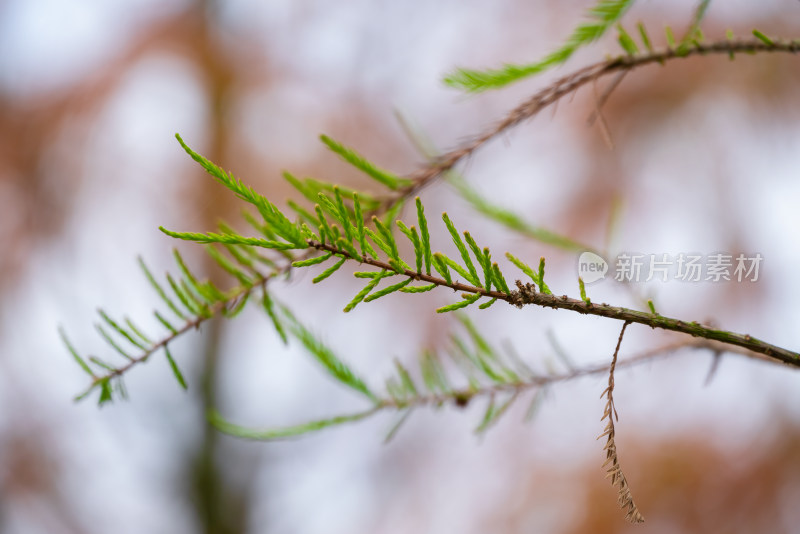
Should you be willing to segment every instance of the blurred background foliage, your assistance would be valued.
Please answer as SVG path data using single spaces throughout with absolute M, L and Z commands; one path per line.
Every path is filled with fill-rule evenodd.
M 235 324 L 215 321 L 173 347 L 191 385 L 187 395 L 175 387 L 165 362 L 145 366 L 128 379 L 133 401 L 104 408 L 69 403 L 84 379 L 57 342 L 56 326 L 62 323 L 86 350 L 102 350 L 89 325 L 95 307 L 143 316 L 155 304 L 135 266 L 138 253 L 163 271 L 174 245 L 156 226 L 204 231 L 236 217 L 240 206 L 186 158 L 171 136 L 177 131 L 204 154 L 277 201 L 290 194 L 280 169 L 363 188 L 367 184 L 316 142 L 319 133 L 329 134 L 397 173 L 411 172 L 423 162 L 394 118 L 394 108 L 412 118 L 442 148 L 478 131 L 552 78 L 617 50 L 612 38 L 578 53 L 565 68 L 500 92 L 467 98 L 443 86 L 440 77 L 457 65 L 476 67 L 536 59 L 563 39 L 585 8 L 585 2 L 533 1 L 445 2 L 134 0 L 63 2 L 4 0 L 0 10 L 0 533 L 184 532 L 622 532 L 631 529 L 615 506 L 615 492 L 602 477 L 600 377 L 552 389 L 532 425 L 507 420 L 479 441 L 469 432 L 481 408 L 425 414 L 409 424 L 389 446 L 379 444 L 389 420 L 378 420 L 295 441 L 247 444 L 218 435 L 204 422 L 206 408 L 217 407 L 255 425 L 294 422 L 349 405 L 295 348 L 284 349 L 256 309 Z M 612 205 L 623 205 L 614 247 L 645 252 L 761 252 L 766 259 L 760 283 L 646 286 L 663 312 L 712 320 L 788 347 L 798 347 L 796 307 L 785 297 L 797 293 L 797 172 L 800 143 L 797 58 L 768 56 L 692 59 L 634 71 L 616 90 L 603 111 L 616 147 L 610 151 L 597 127 L 586 127 L 595 97 L 586 90 L 479 153 L 461 171 L 481 193 L 540 224 L 602 248 Z M 797 381 L 791 370 L 726 358 L 712 384 L 703 388 L 709 357 L 695 353 L 617 376 L 621 460 L 647 519 L 646 532 L 792 532 L 800 522 L 795 504 L 799 489 Z M 303 278 L 291 280 L 278 292 L 300 315 L 376 378 L 388 374 L 393 356 L 409 361 L 422 347 L 446 343 L 450 319 L 430 316 L 440 297 L 384 299 L 343 318 L 340 309 L 358 285 L 342 276 L 338 284 L 312 288 Z M 479 319 L 485 334 L 512 341 L 535 366 L 557 365 L 545 333 L 552 331 L 578 363 L 609 359 L 619 325 L 545 310 L 499 310 L 497 305 Z M 441 182 L 422 192 L 429 211 L 446 210 L 481 240 L 547 257 L 555 292 L 576 293 L 574 256 L 513 237 L 479 217 Z M 751 28 L 797 39 L 797 3 L 788 1 L 712 3 L 703 28 L 706 36 L 749 35 Z M 691 18 L 692 2 L 638 2 L 624 20 L 683 28 Z M 627 337 L 623 352 L 645 348 L 669 336 L 636 330 Z M 594 299 L 625 304 L 625 289 L 612 284 L 589 290 Z M 197 270 L 219 278 L 208 258 L 182 246 Z M 374 335 L 351 339 L 351 320 Z

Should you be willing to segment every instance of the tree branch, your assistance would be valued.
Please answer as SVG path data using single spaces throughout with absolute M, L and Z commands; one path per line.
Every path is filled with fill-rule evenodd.
M 800 367 L 800 354 L 765 342 L 746 334 L 741 334 L 715 328 L 695 321 L 689 322 L 656 314 L 620 307 L 569 298 L 565 295 L 559 296 L 537 292 L 533 284 L 526 284 L 516 281 L 517 290 L 509 293 L 477 287 L 456 281 L 451 282 L 426 274 L 406 269 L 397 273 L 416 280 L 420 280 L 458 291 L 503 300 L 518 307 L 529 304 L 556 309 L 564 309 L 584 314 L 594 315 L 681 333 L 718 342 L 727 345 L 734 345 L 796 367 Z M 386 262 L 366 257 L 355 257 L 348 252 L 331 245 L 309 240 L 308 245 L 316 249 L 332 252 L 341 256 L 391 272 L 398 272 L 393 266 Z
M 622 56 L 593 64 L 561 78 L 524 101 L 508 113 L 502 120 L 458 147 L 440 156 L 428 165 L 408 176 L 414 183 L 398 190 L 397 195 L 386 200 L 400 196 L 407 197 L 415 194 L 442 174 L 450 170 L 464 159 L 470 156 L 489 141 L 522 122 L 533 117 L 545 108 L 582 87 L 612 73 L 627 72 L 643 66 L 697 55 L 722 54 L 773 52 L 796 53 L 800 50 L 800 41 L 796 40 L 787 42 L 777 41 L 766 42 L 760 39 L 728 40 L 707 43 L 699 43 L 691 48 L 674 47 L 635 55 Z

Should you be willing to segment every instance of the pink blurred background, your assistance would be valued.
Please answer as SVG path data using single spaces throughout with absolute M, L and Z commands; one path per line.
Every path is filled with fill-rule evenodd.
M 480 130 L 552 79 L 619 50 L 611 37 L 576 55 L 565 67 L 498 92 L 466 97 L 440 81 L 454 66 L 485 67 L 537 59 L 563 41 L 590 2 L 445 2 L 183 1 L 124 0 L 75 2 L 4 0 L 0 10 L 0 533 L 495 532 L 797 532 L 800 485 L 800 395 L 794 370 L 737 357 L 725 357 L 712 383 L 704 385 L 712 357 L 691 351 L 617 375 L 618 447 L 623 467 L 648 523 L 634 528 L 625 522 L 601 467 L 604 375 L 552 387 L 532 424 L 522 424 L 523 402 L 483 438 L 472 435 L 483 408 L 419 410 L 388 446 L 381 442 L 393 419 L 387 415 L 295 440 L 252 444 L 220 435 L 205 425 L 204 412 L 212 406 L 243 425 L 276 426 L 353 411 L 359 400 L 333 385 L 296 345 L 285 348 L 255 306 L 233 322 L 217 321 L 172 346 L 190 384 L 186 394 L 177 386 L 163 358 L 154 358 L 126 378 L 131 400 L 98 409 L 92 400 L 71 403 L 86 381 L 57 338 L 60 324 L 86 353 L 109 354 L 92 327 L 97 307 L 146 321 L 159 302 L 137 269 L 139 254 L 159 273 L 170 267 L 173 242 L 156 229 L 210 231 L 220 218 L 236 222 L 240 205 L 185 155 L 172 136 L 179 131 L 188 143 L 278 203 L 292 196 L 279 171 L 371 188 L 318 142 L 319 133 L 331 135 L 399 174 L 410 173 L 423 163 L 393 115 L 397 109 L 446 149 Z M 493 143 L 460 170 L 475 189 L 530 221 L 602 248 L 612 203 L 623 205 L 613 250 L 665 253 L 759 252 L 764 258 L 758 283 L 654 283 L 637 286 L 667 315 L 713 322 L 796 350 L 799 346 L 796 274 L 800 147 L 797 57 L 763 56 L 693 58 L 628 74 L 604 110 L 616 148 L 609 150 L 599 129 L 585 123 L 595 104 L 590 87 Z M 450 292 L 390 296 L 345 315 L 340 310 L 360 286 L 343 272 L 316 286 L 304 272 L 276 286 L 276 295 L 376 386 L 391 373 L 393 356 L 411 364 L 423 347 L 442 348 L 456 323 L 432 310 L 453 300 Z M 547 338 L 550 331 L 578 365 L 609 361 L 620 328 L 617 322 L 540 309 L 498 306 L 470 315 L 492 339 L 508 341 L 537 370 L 560 365 Z M 507 249 L 533 263 L 547 255 L 549 283 L 556 293 L 577 294 L 575 255 L 523 239 L 481 218 L 443 182 L 421 193 L 428 213 L 446 212 L 501 257 Z M 798 2 L 713 2 L 703 27 L 708 39 L 722 38 L 727 27 L 746 37 L 755 26 L 768 35 L 797 38 Z M 658 36 L 666 23 L 682 31 L 691 17 L 693 2 L 638 2 L 624 20 L 630 28 L 640 19 Z M 623 343 L 623 358 L 677 338 L 634 325 Z M 618 283 L 590 286 L 592 300 L 638 306 Z M 197 247 L 176 244 L 198 270 L 218 277 Z

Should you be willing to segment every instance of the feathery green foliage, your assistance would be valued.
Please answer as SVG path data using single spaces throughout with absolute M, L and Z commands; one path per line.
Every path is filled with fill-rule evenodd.
M 412 282 L 414 278 L 407 278 L 400 282 L 387 287 L 376 292 L 371 294 L 364 299 L 365 302 L 370 302 L 377 299 L 402 289 Z
M 534 273 L 530 266 L 520 260 L 510 253 L 506 253 L 506 257 L 518 268 L 525 274 L 530 277 L 539 288 L 540 293 L 552 294 L 548 286 L 544 282 L 544 258 L 541 259 L 538 273 Z
M 625 51 L 629 55 L 635 55 L 640 51 L 636 43 L 629 33 L 627 32 L 621 24 L 617 24 L 618 36 L 618 41 L 620 45 Z
M 208 415 L 209 422 L 219 431 L 240 438 L 264 441 L 290 438 L 299 436 L 327 428 L 361 420 L 374 414 L 376 410 L 371 409 L 358 413 L 333 417 L 328 419 L 318 420 L 307 423 L 289 427 L 261 430 L 248 428 L 231 423 L 226 420 L 216 411 L 211 411 Z
M 79 354 L 69 340 L 64 330 L 60 326 L 59 330 L 59 334 L 65 346 L 71 354 L 73 358 L 84 371 L 91 377 L 95 377 L 95 374 L 89 366 Z
M 344 312 L 350 312 L 369 295 L 372 290 L 378 285 L 383 277 L 392 275 L 393 274 L 386 270 L 382 270 L 368 282 L 344 308 Z
M 435 310 L 438 313 L 444 313 L 453 311 L 461 309 L 466 307 L 474 303 L 479 299 L 480 299 L 480 295 L 466 294 L 462 294 L 462 300 L 453 304 L 443 306 Z
M 670 49 L 677 49 L 677 45 L 672 28 L 668 24 L 665 28 L 665 35 L 667 44 Z
M 141 268 L 152 286 L 160 297 L 179 319 L 186 319 L 185 315 L 180 310 L 175 304 L 167 295 L 165 291 L 157 281 L 149 270 L 141 257 L 138 260 Z M 166 321 L 163 319 L 162 323 Z
M 264 197 L 234 178 L 232 174 L 226 172 L 199 154 L 195 152 L 185 144 L 180 136 L 176 134 L 177 139 L 186 152 L 206 170 L 211 175 L 240 198 L 255 206 L 263 218 L 267 229 L 279 233 L 291 243 L 300 248 L 304 248 L 305 239 L 298 227 L 294 224 L 277 208 Z M 181 239 L 199 240 L 201 242 L 221 242 L 236 243 L 235 241 L 203 240 L 202 234 L 185 233 L 183 237 L 172 235 Z M 265 248 L 280 248 L 268 246 Z M 197 238 L 188 236 L 197 236 Z
M 453 282 L 447 266 L 440 253 L 433 254 L 433 265 L 435 270 L 444 278 L 448 285 L 452 284 Z
M 339 269 L 346 261 L 343 256 L 339 261 L 324 271 L 319 275 L 312 280 L 315 284 L 320 282 L 326 279 Z
M 188 386 L 177 364 L 173 358 L 167 346 L 165 344 L 164 348 L 164 352 L 169 364 L 172 371 L 176 379 L 183 389 L 188 389 Z
M 587 13 L 589 21 L 583 23 L 578 26 L 563 45 L 539 61 L 525 65 L 506 64 L 502 68 L 481 71 L 461 68 L 446 77 L 444 81 L 447 85 L 470 92 L 481 92 L 486 90 L 500 88 L 530 76 L 538 74 L 567 61 L 576 50 L 597 40 L 622 17 L 629 7 L 633 4 L 633 0 L 599 0 Z
M 159 227 L 159 230 L 171 237 L 183 240 L 192 241 L 199 243 L 219 243 L 256 246 L 265 248 L 281 250 L 300 249 L 304 249 L 308 246 L 304 243 L 303 244 L 267 240 L 259 238 L 242 236 L 229 234 L 218 234 L 210 232 L 205 234 L 192 232 L 179 232 L 171 231 L 163 227 Z
M 642 42 L 647 52 L 652 54 L 654 51 L 651 40 L 649 36 L 643 23 L 638 21 L 637 27 Z
M 766 35 L 760 31 L 756 29 L 755 28 L 752 32 L 753 35 L 760 40 L 769 46 L 774 46 L 775 42 L 770 38 Z
M 402 179 L 393 174 L 378 167 L 373 164 L 353 150 L 339 143 L 326 135 L 321 135 L 320 140 L 332 151 L 337 154 L 344 160 L 358 169 L 376 181 L 393 190 L 411 184 L 408 180 Z
M 425 269 L 427 274 L 431 274 L 431 267 L 432 255 L 430 241 L 430 236 L 427 223 L 427 220 L 424 213 L 424 207 L 423 207 L 419 197 L 416 197 L 415 202 L 420 233 L 422 250 L 424 254 Z
M 545 257 L 541 257 L 538 270 L 538 279 L 539 291 L 546 294 L 552 294 L 552 292 L 544 281 L 545 267 Z
M 284 344 L 288 344 L 288 338 L 284 327 L 275 310 L 275 305 L 269 293 L 266 288 L 262 290 L 262 306 L 270 319 L 276 331 Z
M 585 288 L 585 284 L 582 278 L 580 276 L 578 279 L 581 300 L 588 304 L 592 302 L 591 301 L 587 296 Z
M 422 351 L 418 361 L 418 372 L 421 382 L 414 379 L 411 372 L 399 360 L 395 360 L 395 373 L 386 380 L 384 396 L 367 396 L 372 404 L 363 411 L 316 420 L 284 428 L 251 429 L 228 422 L 217 412 L 209 412 L 209 420 L 220 431 L 242 438 L 268 441 L 307 434 L 331 427 L 355 422 L 381 411 L 389 410 L 399 412 L 400 417 L 387 436 L 390 440 L 416 407 L 429 405 L 440 406 L 447 403 L 459 408 L 469 403 L 473 397 L 488 397 L 489 407 L 476 428 L 476 433 L 480 434 L 496 423 L 499 419 L 520 396 L 522 390 L 536 387 L 537 381 L 547 380 L 532 374 L 524 363 L 505 356 L 490 343 L 467 316 L 457 313 L 456 317 L 466 335 L 451 334 L 451 345 L 443 354 L 430 350 Z M 320 342 L 301 326 L 300 339 L 312 338 L 311 342 L 303 342 L 312 357 L 318 360 Z M 342 365 L 340 359 L 327 348 L 323 360 L 340 362 L 335 366 Z M 338 382 L 348 388 L 354 388 L 351 377 L 337 377 Z M 443 359 L 445 355 L 455 366 L 448 366 Z M 468 387 L 457 386 L 464 380 L 468 381 Z M 496 400 L 505 396 L 505 401 L 498 405 Z M 367 385 L 357 382 L 359 391 Z
M 328 279 L 348 261 L 365 262 L 376 270 L 355 273 L 357 278 L 367 278 L 366 284 L 343 309 L 350 312 L 359 304 L 398 293 L 421 293 L 443 286 L 467 288 L 458 301 L 438 307 L 437 313 L 456 311 L 476 303 L 493 288 L 500 294 L 509 295 L 511 291 L 499 265 L 492 262 L 490 249 L 479 246 L 469 232 L 460 233 L 446 212 L 442 216 L 443 224 L 458 251 L 458 261 L 441 252 L 433 252 L 428 222 L 420 198 L 415 198 L 417 227 L 399 219 L 388 224 L 373 215 L 371 228 L 365 222 L 360 193 L 306 180 L 302 182 L 286 174 L 287 179 L 308 198 L 317 202 L 313 215 L 302 208 L 293 210 L 301 214 L 300 220 L 293 222 L 267 198 L 255 192 L 191 149 L 178 138 L 184 149 L 224 186 L 256 207 L 262 220 L 246 216 L 247 223 L 265 237 L 245 237 L 226 224 L 220 224 L 221 233 L 177 232 L 161 228 L 164 233 L 175 238 L 207 244 L 206 252 L 240 285 L 224 292 L 209 282 L 198 280 L 177 251 L 174 258 L 182 276 L 166 275 L 171 296 L 140 260 L 145 275 L 161 298 L 184 324 L 174 325 L 159 312 L 153 312 L 172 337 L 217 315 L 234 316 L 244 308 L 252 292 L 282 269 L 275 260 L 257 261 L 261 256 L 257 251 L 265 249 L 284 256 L 288 267 L 295 269 L 311 268 L 337 258 L 312 280 L 315 284 Z M 186 382 L 166 348 L 166 342 L 151 342 L 152 337 L 128 320 L 125 327 L 101 312 L 104 321 L 119 338 L 142 352 L 133 356 L 99 324 L 98 330 L 107 343 L 128 362 L 122 367 L 90 359 L 106 372 L 94 380 L 93 387 L 100 387 L 104 402 L 111 399 L 105 385 L 126 371 L 129 367 L 147 359 L 152 352 L 163 349 L 180 385 L 185 388 Z M 282 340 L 286 343 L 288 332 L 298 339 L 334 377 L 374 400 L 376 395 L 350 369 L 298 322 L 287 309 L 278 314 L 268 291 L 261 289 L 261 304 Z M 412 246 L 413 260 L 404 258 L 393 231 L 395 225 Z M 532 271 L 513 256 L 508 256 L 541 286 L 545 287 Z M 355 154 L 330 141 L 330 145 L 355 162 Z M 478 307 L 485 310 L 497 300 L 496 292 Z M 389 276 L 400 278 L 381 289 L 381 281 Z M 288 253 L 293 250 L 306 251 L 300 259 Z M 427 284 L 413 284 L 423 274 Z M 312 223 L 320 232 L 317 236 L 307 226 Z M 222 246 L 230 255 L 226 255 L 214 246 Z M 430 265 L 441 278 L 432 277 Z M 358 160 L 361 169 L 369 168 Z M 453 279 L 454 272 L 462 282 Z
M 328 279 L 348 261 L 364 262 L 375 270 L 356 272 L 356 278 L 367 278 L 366 284 L 344 308 L 348 312 L 359 304 L 398 293 L 422 293 L 442 286 L 461 291 L 461 299 L 437 308 L 437 313 L 447 313 L 468 307 L 487 297 L 478 307 L 483 311 L 500 299 L 517 303 L 498 263 L 492 262 L 490 248 L 481 248 L 469 232 L 460 233 L 448 215 L 442 214 L 443 224 L 460 255 L 457 260 L 441 252 L 433 252 L 428 224 L 421 200 L 416 198 L 418 231 L 401 220 L 385 223 L 373 215 L 371 228 L 364 222 L 358 191 L 346 196 L 336 185 L 317 193 L 314 217 L 309 213 L 304 221 L 293 222 L 265 197 L 248 188 L 183 144 L 185 149 L 225 186 L 257 207 L 263 221 L 245 217 L 248 223 L 263 234 L 264 238 L 244 237 L 226 225 L 220 225 L 221 233 L 163 232 L 176 238 L 209 244 L 205 251 L 239 284 L 224 292 L 210 282 L 198 280 L 177 251 L 174 258 L 182 276 L 166 275 L 168 290 L 161 286 L 146 266 L 140 261 L 144 273 L 159 296 L 183 323 L 174 324 L 156 309 L 155 316 L 168 332 L 166 337 L 148 334 L 128 318 L 120 323 L 101 311 L 104 324 L 97 324 L 97 330 L 109 346 L 124 359 L 120 366 L 92 357 L 85 361 L 72 346 L 68 347 L 92 373 L 92 364 L 98 368 L 88 391 L 99 388 L 104 403 L 111 400 L 114 392 L 123 390 L 120 378 L 131 367 L 147 360 L 153 352 L 164 350 L 171 339 L 218 315 L 232 318 L 244 309 L 253 292 L 260 289 L 262 296 L 261 302 L 281 338 L 287 340 L 285 324 L 290 324 L 289 331 L 301 340 L 336 377 L 368 396 L 374 396 L 371 390 L 321 344 L 315 344 L 310 333 L 291 319 L 279 317 L 264 286 L 270 279 L 288 270 L 314 267 L 336 256 L 336 260 L 313 279 L 316 284 Z M 538 273 L 511 253 L 505 256 L 533 281 L 543 295 L 552 294 L 544 280 L 544 258 L 540 260 Z M 412 246 L 414 259 L 404 258 L 392 230 L 395 225 Z M 274 260 L 260 261 L 258 249 L 270 251 L 284 260 L 284 267 Z M 581 279 L 579 283 L 582 302 L 591 306 Z M 390 276 L 400 278 L 379 290 L 382 279 Z M 316 224 L 320 232 L 319 237 L 307 228 L 306 222 Z M 758 348 L 757 343 L 745 340 L 743 345 Z M 180 385 L 186 385 L 181 374 L 175 373 Z M 290 254 L 292 250 L 304 251 L 301 257 Z M 657 316 L 663 324 L 670 319 Z M 435 275 L 428 268 L 429 262 L 434 267 Z M 228 254 L 213 246 L 222 246 Z M 423 279 L 425 284 L 412 284 Z
M 480 286 L 477 273 L 460 235 L 446 213 L 442 213 L 442 218 L 451 236 L 453 241 L 457 248 L 469 272 L 469 275 L 462 272 L 462 276 L 468 279 L 474 285 Z
M 451 173 L 448 179 L 449 183 L 454 186 L 457 192 L 478 212 L 501 225 L 524 236 L 563 250 L 576 252 L 589 251 L 599 253 L 594 248 L 557 233 L 545 228 L 533 226 L 523 220 L 520 216 L 509 210 L 493 204 L 469 185 L 464 179 Z
M 461 310 L 473 305 L 484 311 L 499 300 L 519 307 L 528 304 L 575 311 L 625 321 L 610 369 L 605 418 L 609 419 L 607 452 L 622 502 L 629 508 L 633 502 L 619 471 L 613 441 L 613 374 L 625 327 L 633 322 L 743 347 L 796 366 L 800 355 L 743 335 L 658 315 L 652 301 L 648 301 L 649 313 L 590 302 L 582 278 L 578 279 L 580 300 L 554 296 L 545 281 L 545 258 L 541 257 L 537 271 L 508 251 L 504 257 L 533 282 L 510 284 L 488 247 L 481 247 L 469 231 L 460 231 L 447 213 L 443 213 L 441 230 L 446 230 L 458 253 L 452 257 L 435 249 L 422 200 L 415 197 L 414 224 L 402 219 L 402 210 L 410 197 L 440 175 L 447 175 L 451 186 L 480 214 L 528 238 L 571 252 L 596 251 L 591 247 L 531 224 L 515 213 L 490 203 L 452 169 L 490 138 L 532 115 L 516 110 L 495 131 L 439 157 L 429 143 L 419 143 L 430 164 L 407 179 L 379 167 L 352 149 L 324 135 L 320 139 L 330 150 L 389 191 L 385 196 L 369 194 L 312 178 L 299 179 L 287 172 L 284 177 L 310 205 L 288 201 L 285 211 L 177 139 L 185 151 L 222 185 L 256 209 L 257 215 L 245 212 L 243 218 L 261 237 L 248 237 L 222 222 L 217 233 L 178 232 L 160 228 L 163 233 L 177 239 L 199 243 L 233 283 L 226 290 L 196 276 L 176 249 L 173 257 L 178 270 L 157 279 L 140 258 L 142 272 L 168 310 L 153 310 L 159 332 L 148 331 L 128 317 L 116 319 L 102 309 L 95 329 L 116 355 L 108 360 L 82 356 L 60 328 L 59 333 L 68 352 L 91 381 L 78 400 L 97 390 L 99 405 L 128 395 L 122 378 L 131 369 L 161 350 L 180 388 L 189 387 L 168 346 L 174 339 L 217 317 L 234 318 L 251 301 L 258 301 L 284 344 L 295 339 L 337 384 L 356 393 L 366 409 L 281 428 L 254 430 L 231 423 L 212 410 L 208 418 L 219 430 L 242 438 L 268 440 L 292 437 L 361 420 L 381 411 L 394 411 L 395 421 L 385 439 L 390 440 L 418 407 L 462 407 L 479 397 L 487 404 L 474 432 L 480 435 L 496 424 L 526 391 L 534 392 L 527 413 L 533 414 L 550 384 L 607 369 L 580 368 L 552 341 L 560 366 L 549 365 L 549 374 L 537 374 L 511 349 L 499 352 Z M 311 280 L 316 284 L 332 277 L 349 261 L 363 265 L 353 276 L 365 284 L 343 308 L 346 313 L 363 303 L 442 288 L 459 293 L 461 299 L 437 307 L 436 313 L 454 312 L 462 330 L 449 336 L 445 349 L 422 349 L 416 369 L 397 360 L 383 390 L 372 386 L 270 294 L 271 284 L 299 269 L 322 270 Z M 756 29 L 752 33 L 758 41 L 704 44 L 700 24 L 711 2 L 700 0 L 687 34 L 677 43 L 669 26 L 664 31 L 669 49 L 655 53 L 644 25 L 637 25 L 642 48 L 619 21 L 633 0 L 598 0 L 589 12 L 591 20 L 577 27 L 566 44 L 537 63 L 484 72 L 461 70 L 447 82 L 474 92 L 499 87 L 567 61 L 572 54 L 616 25 L 619 44 L 627 54 L 578 72 L 592 82 L 603 73 L 618 72 L 618 80 L 634 66 L 701 53 L 781 51 L 797 52 L 797 41 L 774 40 Z M 554 101 L 574 90 L 557 85 Z M 642 519 L 634 505 L 627 517 Z M 567 79 L 577 87 L 583 83 L 577 75 Z M 617 85 L 612 82 L 602 101 Z
M 685 35 L 681 40 L 681 46 L 687 46 L 697 39 L 700 31 L 700 25 L 706 14 L 708 8 L 710 4 L 710 0 L 700 0 L 698 3 L 693 16 L 692 21 Z
M 329 373 L 340 382 L 361 393 L 370 399 L 375 400 L 376 398 L 361 378 L 358 377 L 355 373 L 309 330 L 297 320 L 287 307 L 282 307 L 283 315 L 288 324 L 288 329 Z

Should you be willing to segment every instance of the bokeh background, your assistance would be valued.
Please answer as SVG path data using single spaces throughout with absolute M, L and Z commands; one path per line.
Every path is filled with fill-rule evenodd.
M 146 322 L 158 301 L 136 267 L 139 254 L 158 272 L 171 268 L 172 241 L 156 229 L 211 230 L 221 218 L 236 222 L 240 205 L 187 158 L 172 136 L 179 131 L 188 143 L 278 202 L 292 196 L 279 171 L 371 188 L 318 142 L 319 133 L 331 135 L 398 173 L 412 172 L 423 162 L 394 117 L 399 110 L 444 149 L 477 132 L 548 81 L 617 50 L 612 38 L 580 53 L 557 71 L 486 96 L 465 96 L 443 86 L 441 76 L 457 65 L 477 67 L 537 59 L 566 37 L 590 2 L 533 0 L 372 2 L 156 0 L 2 0 L 0 12 L 0 533 L 18 533 L 629 532 L 797 532 L 800 527 L 800 395 L 794 370 L 737 356 L 724 357 L 712 381 L 706 385 L 712 355 L 691 351 L 617 374 L 618 446 L 623 466 L 647 524 L 627 526 L 600 465 L 604 375 L 550 388 L 533 422 L 523 424 L 524 401 L 481 439 L 472 435 L 483 408 L 419 410 L 390 444 L 381 442 L 393 419 L 385 415 L 294 441 L 247 443 L 217 434 L 204 421 L 209 406 L 242 425 L 275 426 L 352 411 L 360 401 L 332 384 L 297 346 L 283 347 L 263 314 L 254 308 L 233 322 L 215 321 L 172 346 L 190 384 L 186 393 L 177 386 L 163 358 L 155 358 L 127 376 L 131 400 L 104 407 L 70 401 L 86 381 L 57 338 L 60 324 L 84 353 L 109 354 L 92 327 L 98 307 Z M 760 253 L 764 258 L 758 283 L 650 283 L 628 288 L 607 281 L 588 288 L 594 300 L 637 306 L 633 292 L 651 296 L 664 315 L 705 320 L 797 350 L 800 249 L 797 245 L 800 151 L 800 70 L 795 56 L 695 58 L 641 69 L 627 76 L 604 108 L 615 149 L 586 121 L 595 104 L 591 87 L 492 143 L 459 169 L 474 188 L 530 221 L 602 248 L 650 253 Z M 390 374 L 393 356 L 411 364 L 423 348 L 444 348 L 456 322 L 431 311 L 452 300 L 452 294 L 397 295 L 341 313 L 360 285 L 343 271 L 318 287 L 303 273 L 274 286 L 277 297 L 376 385 Z M 580 365 L 609 360 L 621 325 L 565 312 L 497 306 L 471 316 L 492 339 L 509 343 L 536 369 L 560 368 L 550 336 Z M 421 193 L 429 214 L 445 211 L 496 253 L 510 250 L 532 263 L 547 255 L 549 284 L 558 293 L 577 294 L 575 255 L 538 244 L 483 220 L 443 182 Z M 755 26 L 769 35 L 798 37 L 798 2 L 730 0 L 712 3 L 703 30 L 713 39 L 729 28 L 746 37 Z M 684 30 L 694 3 L 641 1 L 624 20 L 643 20 L 656 36 L 665 23 Z M 622 358 L 676 339 L 634 324 L 623 343 Z M 198 272 L 220 276 L 194 247 L 178 245 Z M 618 229 L 606 243 L 607 223 L 615 203 L 621 205 Z

